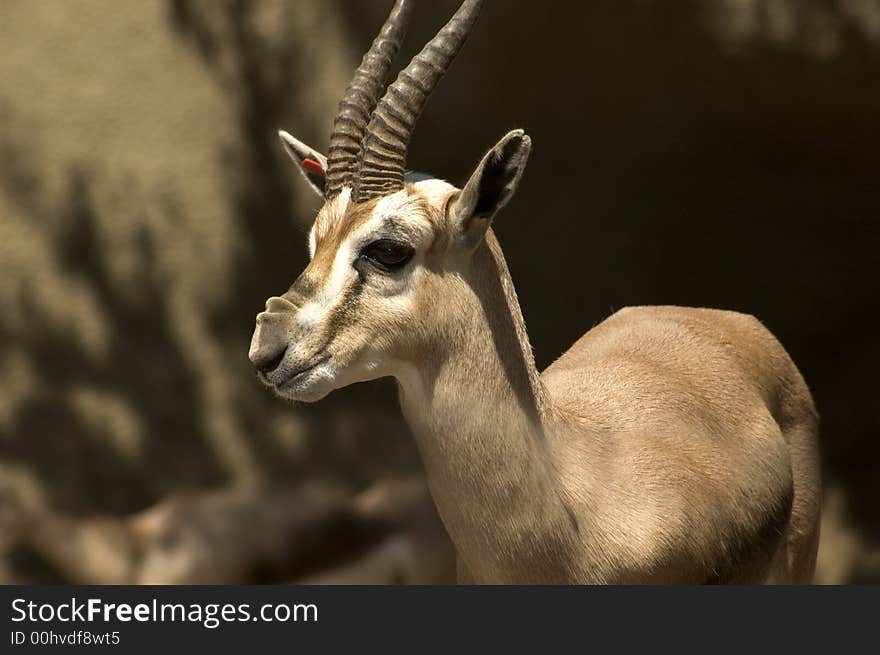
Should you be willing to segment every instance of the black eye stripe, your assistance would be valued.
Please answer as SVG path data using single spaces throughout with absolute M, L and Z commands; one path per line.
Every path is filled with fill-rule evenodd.
M 410 245 L 391 239 L 380 239 L 370 243 L 362 249 L 358 259 L 365 259 L 378 268 L 389 271 L 401 268 L 413 257 L 414 249 Z

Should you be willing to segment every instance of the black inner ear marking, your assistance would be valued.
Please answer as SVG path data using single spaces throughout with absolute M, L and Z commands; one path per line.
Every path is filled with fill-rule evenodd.
M 518 168 L 521 164 L 522 156 L 521 150 L 522 144 L 521 139 L 510 139 L 499 148 L 495 149 L 487 159 L 484 170 L 479 182 L 478 199 L 474 212 L 475 215 L 480 216 L 493 213 L 506 194 L 511 192 L 510 186 L 516 178 Z

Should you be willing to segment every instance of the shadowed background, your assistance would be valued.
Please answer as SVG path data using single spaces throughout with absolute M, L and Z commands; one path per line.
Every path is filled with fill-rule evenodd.
M 155 549 L 175 550 L 183 560 L 221 540 L 241 547 L 236 572 L 212 562 L 208 574 L 171 581 L 290 581 L 342 566 L 336 580 L 360 579 L 344 567 L 379 548 L 392 563 L 392 581 L 411 581 L 397 560 L 424 548 L 424 540 L 399 541 L 430 508 L 420 492 L 388 494 L 389 505 L 413 504 L 365 527 L 351 515 L 375 517 L 377 481 L 418 479 L 420 465 L 389 380 L 344 389 L 316 405 L 285 406 L 256 382 L 246 355 L 255 317 L 267 297 L 286 290 L 306 261 L 305 234 L 320 203 L 286 159 L 275 133 L 279 126 L 324 151 L 337 101 L 392 1 L 324 0 L 4 1 L 0 9 L 0 577 L 4 581 L 154 581 L 139 573 Z M 488 1 L 476 29 L 418 123 L 409 164 L 460 184 L 484 151 L 509 129 L 523 126 L 534 139 L 534 153 L 516 198 L 496 221 L 541 369 L 592 326 L 626 304 L 674 304 L 722 307 L 755 314 L 779 337 L 803 372 L 821 411 L 826 503 L 818 581 L 880 582 L 880 498 L 877 393 L 880 214 L 880 3 L 876 0 L 755 0 L 539 2 Z M 398 65 L 408 60 L 455 9 L 456 1 L 420 2 Z M 246 538 L 276 530 L 278 548 L 268 556 Z M 314 544 L 301 553 L 304 532 Z

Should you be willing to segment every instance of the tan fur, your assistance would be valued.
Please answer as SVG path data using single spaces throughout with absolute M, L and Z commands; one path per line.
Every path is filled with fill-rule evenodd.
M 251 344 L 251 358 L 261 362 L 283 343 L 289 349 L 278 371 L 260 377 L 280 395 L 295 400 L 314 400 L 352 382 L 390 375 L 398 380 L 403 411 L 416 436 L 434 499 L 460 558 L 460 580 L 481 583 L 699 583 L 810 582 L 815 564 L 820 498 L 816 443 L 817 419 L 808 388 L 784 349 L 755 318 L 733 312 L 675 307 L 624 308 L 591 330 L 542 374 L 537 373 L 516 296 L 501 250 L 490 228 L 474 247 L 461 247 L 449 210 L 460 192 L 433 179 L 364 205 L 325 206 L 315 224 L 313 261 L 287 295 L 269 300 Z M 380 237 L 392 214 L 417 251 L 405 274 L 359 278 L 340 252 L 356 254 L 359 244 Z M 320 354 L 330 358 L 294 388 L 284 387 L 283 378 Z M 312 307 L 308 322 L 297 317 L 305 305 Z M 326 292 L 335 283 L 340 293 Z

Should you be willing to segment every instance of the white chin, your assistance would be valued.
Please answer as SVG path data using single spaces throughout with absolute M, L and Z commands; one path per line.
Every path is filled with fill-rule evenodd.
M 329 394 L 335 387 L 335 376 L 333 368 L 330 362 L 326 362 L 309 371 L 304 374 L 273 388 L 274 392 L 278 397 L 288 400 L 300 402 L 314 402 L 320 400 Z

